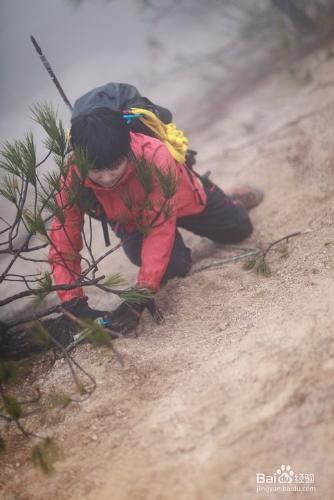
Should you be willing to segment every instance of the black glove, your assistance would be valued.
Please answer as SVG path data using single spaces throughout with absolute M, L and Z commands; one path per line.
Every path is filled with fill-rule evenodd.
M 162 314 L 157 307 L 154 299 L 151 299 L 142 303 L 130 303 L 126 301 L 123 302 L 110 314 L 106 317 L 107 324 L 106 326 L 123 334 L 129 333 L 136 328 L 138 324 L 143 311 L 147 308 L 150 313 L 156 322 L 160 325 L 164 320 Z
M 89 319 L 94 320 L 99 317 L 103 317 L 109 314 L 109 312 L 101 310 L 93 309 L 89 307 L 87 298 L 75 298 L 68 301 L 62 303 L 62 307 L 75 316 L 81 319 Z
M 74 341 L 74 336 L 78 331 L 82 330 L 82 327 L 73 321 L 66 315 L 63 314 L 56 318 L 44 321 L 43 324 L 49 332 L 51 339 L 53 339 L 64 347 L 66 347 Z M 89 307 L 87 302 L 87 298 L 75 298 L 73 299 L 62 303 L 62 307 L 72 314 L 80 319 L 86 320 L 84 319 L 94 320 L 100 317 L 104 317 L 109 314 L 108 311 L 96 310 Z
M 123 334 L 127 334 L 136 328 L 139 322 L 141 315 L 144 310 L 146 306 L 143 304 L 131 304 L 125 301 L 124 300 L 107 318 L 107 324 L 106 326 Z

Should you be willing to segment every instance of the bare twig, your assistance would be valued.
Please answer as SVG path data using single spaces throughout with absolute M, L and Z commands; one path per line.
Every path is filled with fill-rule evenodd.
M 295 232 L 281 238 L 271 243 L 266 249 L 263 253 L 263 258 L 265 258 L 269 251 L 277 244 L 283 241 L 289 242 L 288 241 L 289 239 L 293 237 L 299 236 L 304 233 L 300 232 Z
M 71 284 L 61 285 L 54 285 L 50 287 L 49 292 L 64 290 L 71 290 L 78 287 L 94 286 L 100 281 L 105 278 L 104 274 L 103 276 L 93 279 L 87 282 L 80 280 L 75 281 Z M 12 302 L 21 298 L 22 298 L 34 295 L 38 295 L 39 291 L 37 290 L 26 290 L 0 301 L 0 306 L 2 306 Z
M 77 362 L 75 362 L 62 345 L 61 343 L 60 343 L 48 332 L 49 337 L 56 347 L 60 350 L 64 357 L 68 365 L 72 375 L 74 381 L 78 390 L 81 391 L 81 384 L 77 376 L 73 367 L 73 364 L 89 378 L 93 384 L 93 386 L 90 391 L 87 391 L 89 396 L 95 390 L 97 385 L 95 380 L 93 376 L 89 374 L 84 370 L 82 368 Z M 81 401 L 85 399 L 88 399 L 84 397 Z
M 256 256 L 261 254 L 261 250 L 255 248 L 253 249 L 246 249 L 247 251 L 240 255 L 236 255 L 222 259 L 219 260 L 213 263 L 195 269 L 189 274 L 195 274 L 202 271 L 210 269 L 216 269 L 223 266 L 227 263 L 234 262 L 247 258 Z

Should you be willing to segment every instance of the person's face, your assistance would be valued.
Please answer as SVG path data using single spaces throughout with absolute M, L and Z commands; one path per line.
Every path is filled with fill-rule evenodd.
M 108 168 L 102 169 L 91 169 L 89 172 L 88 177 L 95 183 L 103 187 L 109 188 L 113 186 L 117 182 L 124 172 L 126 168 L 127 163 L 127 159 L 125 159 L 120 162 L 121 163 L 112 169 Z

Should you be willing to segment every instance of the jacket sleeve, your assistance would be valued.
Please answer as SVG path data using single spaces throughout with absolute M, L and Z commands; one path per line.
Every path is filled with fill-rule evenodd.
M 78 206 L 73 204 L 70 207 L 68 203 L 68 189 L 63 179 L 60 192 L 56 196 L 56 202 L 63 212 L 65 221 L 61 222 L 58 217 L 53 218 L 49 233 L 49 237 L 51 241 L 48 257 L 52 268 L 53 278 L 56 285 L 62 285 L 71 284 L 77 280 L 80 276 L 81 268 L 80 264 L 81 260 L 80 252 L 83 246 L 81 233 L 83 226 L 83 216 Z M 70 290 L 63 290 L 58 292 L 58 295 L 62 301 L 66 301 L 76 297 L 84 297 L 83 289 L 78 287 Z
M 143 213 L 143 221 L 145 225 L 153 225 L 148 230 L 148 234 L 144 236 L 141 252 L 141 267 L 138 274 L 137 281 L 137 287 L 146 287 L 156 291 L 159 289 L 159 285 L 168 265 L 171 255 L 175 239 L 176 227 L 176 210 L 175 193 L 171 198 L 167 199 L 162 190 L 161 185 L 156 175 L 154 175 L 153 184 L 153 188 L 149 196 L 150 208 Z M 165 146 L 161 146 L 154 155 L 153 162 L 163 174 L 170 173 L 177 185 L 178 175 L 177 165 Z

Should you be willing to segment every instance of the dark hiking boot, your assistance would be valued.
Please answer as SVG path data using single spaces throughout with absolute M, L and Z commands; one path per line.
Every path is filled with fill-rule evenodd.
M 230 197 L 233 202 L 240 203 L 248 210 L 249 210 L 257 206 L 263 201 L 264 197 L 264 193 L 261 189 L 257 188 L 247 185 L 238 185 L 225 192 L 226 195 Z

